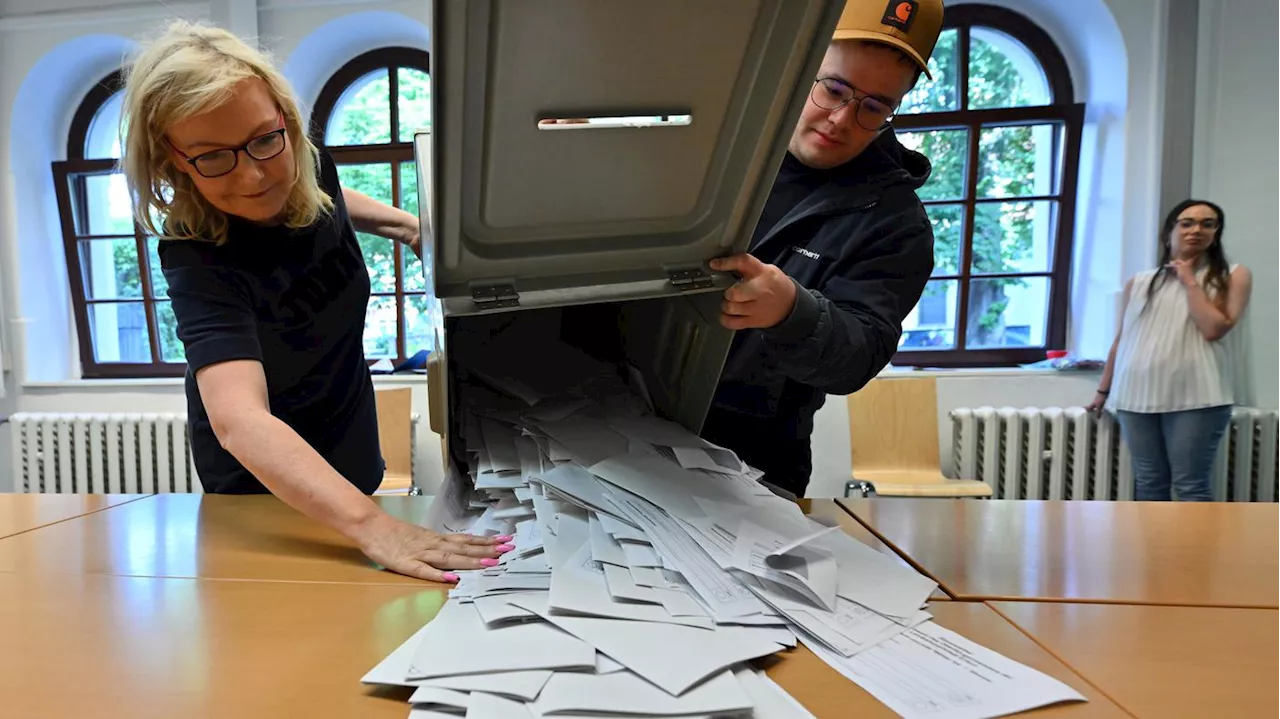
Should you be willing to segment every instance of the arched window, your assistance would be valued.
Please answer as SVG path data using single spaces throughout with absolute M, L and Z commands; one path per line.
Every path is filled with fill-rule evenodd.
M 1045 359 L 1045 349 L 1063 348 L 1066 340 L 1072 236 L 1083 106 L 1075 103 L 1071 78 L 1061 52 L 1043 30 L 1021 15 L 1001 8 L 968 4 L 947 7 L 943 30 L 929 64 L 933 81 L 923 78 L 905 99 L 893 124 L 903 144 L 928 156 L 934 171 L 920 192 L 935 232 L 935 271 L 918 306 L 906 319 L 895 366 L 995 366 L 1020 364 Z
M 75 112 L 68 137 L 67 160 L 52 164 L 80 349 L 83 376 L 87 378 L 114 377 L 177 376 L 185 371 L 185 354 L 176 333 L 176 323 L 157 255 L 158 239 L 145 236 L 133 219 L 128 187 L 117 165 L 120 155 L 121 73 L 117 70 L 96 84 L 86 95 Z
M 336 72 L 321 91 L 312 115 L 313 140 L 327 148 L 337 164 L 342 185 L 418 215 L 417 175 L 412 142 L 415 131 L 430 128 L 430 86 L 428 53 L 410 48 L 384 48 L 358 56 Z M 372 295 L 367 313 L 364 338 L 366 356 L 372 360 L 384 358 L 399 362 L 421 350 L 433 350 L 432 321 L 440 310 L 431 292 L 431 243 L 423 242 L 424 263 L 402 244 L 360 232 L 358 238 L 371 279 Z

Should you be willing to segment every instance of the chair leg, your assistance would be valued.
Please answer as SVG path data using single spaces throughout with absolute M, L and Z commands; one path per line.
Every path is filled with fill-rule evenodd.
M 855 493 L 862 498 L 868 498 L 876 496 L 874 485 L 869 482 L 860 480 L 854 480 L 846 483 L 844 495 L 847 498 L 855 496 Z

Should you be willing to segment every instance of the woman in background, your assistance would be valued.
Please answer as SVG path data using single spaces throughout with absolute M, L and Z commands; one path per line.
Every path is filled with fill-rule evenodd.
M 1240 265 L 1229 266 L 1222 244 L 1225 216 L 1220 206 L 1203 200 L 1186 200 L 1174 207 L 1164 220 L 1159 267 L 1131 278 L 1125 288 L 1125 304 L 1119 332 L 1114 340 L 1091 410 L 1114 409 L 1132 457 L 1136 500 L 1170 500 L 1172 488 L 1180 501 L 1211 501 L 1210 477 L 1217 448 L 1229 422 L 1234 401 L 1230 343 L 1224 340 L 1244 314 L 1251 293 L 1251 272 Z
M 378 443 L 375 397 L 361 342 L 371 284 L 353 228 L 401 241 L 417 251 L 420 235 L 417 217 L 341 187 L 333 159 L 309 142 L 295 98 L 284 77 L 256 50 L 222 29 L 178 21 L 140 53 L 127 72 L 124 102 L 124 170 L 134 195 L 136 217 L 148 233 L 161 237 L 159 255 L 187 359 L 186 392 L 194 463 L 206 493 L 272 493 L 296 509 L 344 534 L 374 561 L 395 572 L 431 580 L 458 581 L 447 569 L 473 569 L 496 565 L 502 539 L 439 534 L 392 517 L 370 499 L 385 471 Z

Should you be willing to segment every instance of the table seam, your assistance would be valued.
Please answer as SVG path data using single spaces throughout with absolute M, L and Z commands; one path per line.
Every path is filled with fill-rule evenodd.
M 861 518 L 851 509 L 843 504 L 838 497 L 834 503 L 868 531 L 882 543 L 886 545 L 895 553 L 917 571 L 935 582 L 941 590 L 953 600 L 962 601 L 959 594 L 945 585 L 942 580 L 930 572 L 868 523 Z
M 156 496 L 155 493 L 147 494 L 114 504 L 80 514 L 53 521 L 0 537 L 0 541 L 66 522 L 90 516 Z
M 156 579 L 162 580 L 207 581 L 253 583 L 307 584 L 417 588 L 434 591 L 455 586 L 449 584 L 425 582 L 421 585 L 398 582 L 375 582 L 332 580 L 303 580 L 268 578 L 220 577 L 181 575 L 127 574 L 101 572 L 32 572 L 0 569 L 0 575 L 27 576 L 66 576 Z
M 990 601 L 984 601 L 983 604 L 989 608 L 1018 631 L 1077 676 L 1085 683 L 1111 702 L 1124 713 L 1136 719 L 1137 715 L 1126 706 L 1091 680 L 1060 655 L 1038 639 L 1027 630 L 1003 612 Z

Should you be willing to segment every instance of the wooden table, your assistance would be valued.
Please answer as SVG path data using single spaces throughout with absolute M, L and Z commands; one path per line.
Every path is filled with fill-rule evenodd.
M 836 500 L 877 536 L 923 572 L 936 579 L 947 593 L 964 600 L 1012 599 L 1085 601 L 1196 606 L 1278 608 L 1278 508 L 1277 504 L 1205 503 L 1072 502 L 876 498 L 869 500 Z
M 149 495 L 84 495 L 62 494 L 3 494 L 0 503 L 0 539 L 40 527 L 97 512 L 112 506 L 138 500 Z
M 231 581 L 65 574 L 0 574 L 0 637 L 5 637 L 5 651 L 0 652 L 0 696 L 5 697 L 5 715 L 36 718 L 86 716 L 102 719 L 241 716 L 252 719 L 286 716 L 331 717 L 406 717 L 408 689 L 363 687 L 360 677 L 434 615 L 445 599 L 444 592 L 421 583 L 418 587 L 367 584 Z M 1048 716 L 1124 716 L 1112 702 L 984 604 L 943 602 L 931 606 L 938 622 L 1004 655 L 1058 678 L 1089 698 L 1091 702 L 1047 708 L 1033 714 Z M 764 663 L 770 675 L 820 719 L 845 719 L 850 716 L 891 717 L 891 711 L 801 647 Z
M 846 534 L 892 558 L 901 565 L 911 567 L 909 563 L 852 517 L 832 499 L 801 499 L 797 501 L 803 512 L 821 522 L 838 524 Z M 930 597 L 930 601 L 945 601 L 951 598 L 940 589 L 936 589 Z
M 0 575 L 0 716 L 28 719 L 75 717 L 114 719 L 190 717 L 264 719 L 280 717 L 380 717 L 406 719 L 410 689 L 364 687 L 359 681 L 363 674 L 431 618 L 446 599 L 443 591 L 421 582 L 414 586 L 227 581 L 67 574 Z
M 1127 711 L 1138 717 L 1273 717 L 1278 715 L 1276 681 L 1279 671 L 1276 648 L 1278 611 L 1253 609 L 1024 602 L 992 602 L 993 607 Z
M 248 496 L 167 494 L 159 495 L 0 541 L 0 572 L 66 572 L 133 576 L 388 584 L 422 587 L 422 581 L 378 569 L 348 540 L 269 495 Z M 387 496 L 374 499 L 393 515 L 420 523 L 430 503 L 431 497 Z

